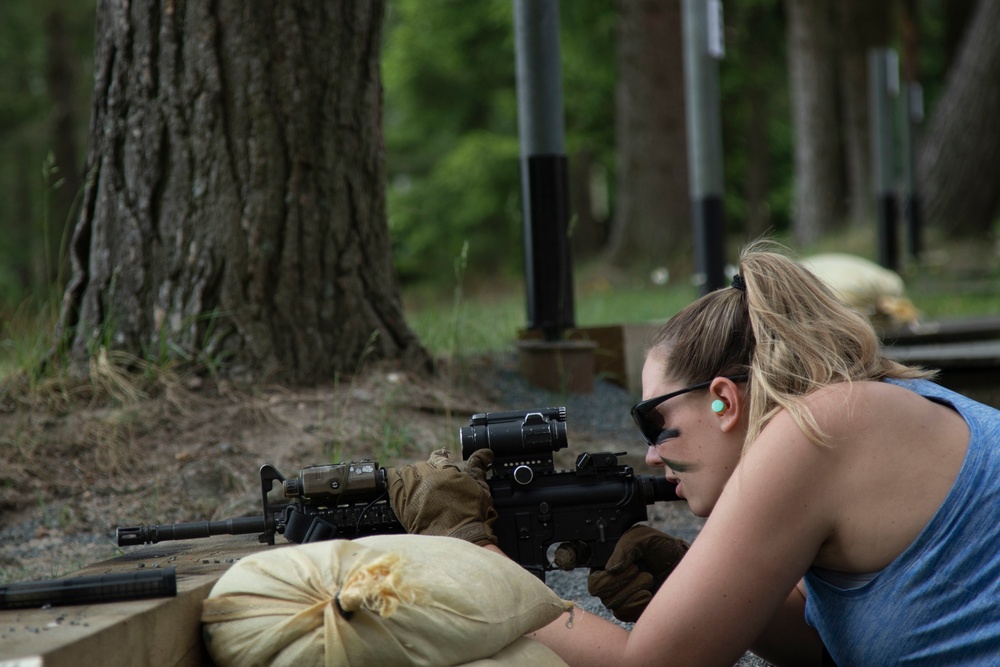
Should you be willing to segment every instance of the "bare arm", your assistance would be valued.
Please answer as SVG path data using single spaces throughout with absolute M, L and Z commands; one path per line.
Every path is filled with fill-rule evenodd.
M 629 634 L 624 628 L 605 619 L 586 612 L 581 608 L 576 608 L 572 614 L 566 613 L 549 625 L 529 635 L 545 644 L 562 658 L 565 662 L 573 667 L 611 667 L 620 663 Z
M 821 447 L 810 441 L 787 415 L 778 415 L 745 455 L 731 477 L 705 525 L 682 562 L 657 593 L 629 637 L 625 660 L 631 665 L 653 665 L 668 655 L 679 664 L 734 664 L 744 652 L 756 644 L 763 648 L 779 645 L 800 646 L 794 653 L 821 656 L 821 643 L 801 619 L 801 606 L 790 594 L 830 534 L 837 505 L 837 449 Z
M 751 650 L 757 655 L 774 665 L 821 665 L 823 650 L 822 642 L 815 630 L 806 624 L 804 619 L 805 595 L 801 581 L 792 591 L 785 602 L 753 644 Z
M 554 622 L 528 636 L 543 642 L 569 664 L 575 667 L 606 667 L 618 664 L 628 640 L 628 633 L 620 626 L 578 609 L 572 615 L 566 613 Z M 822 666 L 823 645 L 815 630 L 804 623 L 804 593 L 797 586 L 751 648 L 754 653 L 773 665 Z
M 752 647 L 773 659 L 798 664 L 820 664 L 823 644 L 803 620 L 804 599 L 795 587 L 830 532 L 836 499 L 831 450 L 812 443 L 788 420 L 775 420 L 744 458 L 732 476 L 704 528 L 681 563 L 662 586 L 630 633 L 605 620 L 581 613 L 569 629 L 564 618 L 534 634 L 573 666 L 733 665 Z

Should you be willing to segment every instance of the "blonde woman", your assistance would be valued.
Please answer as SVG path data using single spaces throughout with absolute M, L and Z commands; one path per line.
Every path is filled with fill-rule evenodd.
M 632 631 L 579 611 L 570 628 L 563 618 L 534 634 L 571 665 L 733 665 L 747 649 L 775 664 L 912 665 L 1000 665 L 1000 412 L 933 384 L 928 373 L 886 359 L 868 319 L 842 304 L 820 280 L 769 244 L 754 244 L 743 252 L 733 286 L 707 294 L 666 323 L 647 355 L 643 373 L 643 399 L 632 411 L 647 448 L 646 462 L 663 470 L 696 515 L 709 518 L 685 556 L 674 539 L 644 527 L 622 540 L 606 571 L 591 573 L 591 587 L 613 611 L 639 615 Z M 491 548 L 490 512 L 470 502 L 459 533 Z M 396 494 L 397 511 L 405 510 L 406 494 Z

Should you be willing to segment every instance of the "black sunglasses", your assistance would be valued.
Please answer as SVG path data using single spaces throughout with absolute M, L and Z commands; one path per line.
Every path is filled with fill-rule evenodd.
M 631 415 L 647 445 L 655 446 L 661 434 L 664 430 L 662 416 L 656 411 L 656 407 L 670 399 L 689 392 L 709 387 L 715 378 L 712 380 L 696 384 L 667 394 L 642 401 L 634 405 L 631 409 Z M 748 380 L 748 374 L 731 376 L 720 376 L 735 382 L 742 382 Z

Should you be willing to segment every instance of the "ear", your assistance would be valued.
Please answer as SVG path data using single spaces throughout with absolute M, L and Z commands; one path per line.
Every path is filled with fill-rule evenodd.
M 721 429 L 725 432 L 731 431 L 740 424 L 745 405 L 738 385 L 730 379 L 722 377 L 717 377 L 712 382 L 709 388 L 712 400 L 720 400 L 725 405 L 725 409 L 720 413 L 716 414 Z

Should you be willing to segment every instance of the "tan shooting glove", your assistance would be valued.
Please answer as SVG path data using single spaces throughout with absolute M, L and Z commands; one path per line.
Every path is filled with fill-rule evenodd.
M 600 598 L 602 602 L 620 621 L 633 622 L 637 620 L 655 593 L 680 561 L 690 546 L 683 541 L 644 525 L 635 525 L 624 533 L 603 570 L 592 569 L 588 579 L 588 589 L 591 595 Z
M 464 473 L 450 458 L 447 450 L 441 449 L 433 452 L 427 462 L 406 465 L 399 468 L 390 468 L 387 472 L 388 487 L 392 509 L 408 533 L 454 537 L 481 545 L 498 543 L 490 527 L 498 519 L 486 479 L 486 471 L 493 460 L 493 452 L 488 449 L 478 450 L 468 459 Z

